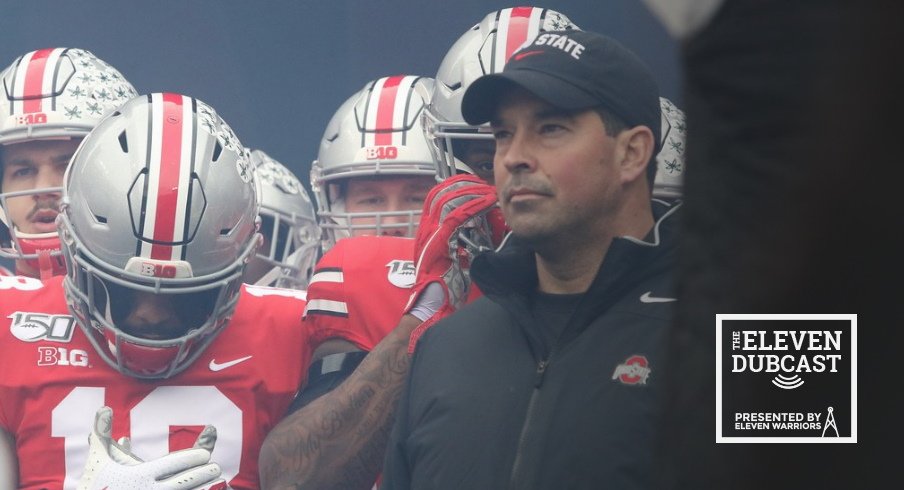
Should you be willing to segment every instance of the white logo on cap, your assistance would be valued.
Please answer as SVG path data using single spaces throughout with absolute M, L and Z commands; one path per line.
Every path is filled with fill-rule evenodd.
M 575 59 L 579 60 L 585 46 L 564 35 L 558 34 L 544 33 L 537 38 L 534 44 L 539 46 L 546 45 L 559 49 L 570 55 Z

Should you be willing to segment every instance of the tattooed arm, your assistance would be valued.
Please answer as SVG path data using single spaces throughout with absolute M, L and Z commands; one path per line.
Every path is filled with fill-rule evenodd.
M 402 318 L 397 327 L 368 354 L 357 368 L 340 386 L 286 417 L 268 435 L 261 450 L 259 459 L 261 487 L 265 489 L 370 489 L 381 469 L 397 404 L 409 367 L 408 344 L 411 331 L 422 321 L 406 313 Z

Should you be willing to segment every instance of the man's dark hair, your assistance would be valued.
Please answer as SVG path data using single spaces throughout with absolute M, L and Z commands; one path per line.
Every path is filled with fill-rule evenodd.
M 625 130 L 629 128 L 628 124 L 621 118 L 613 113 L 603 106 L 598 106 L 594 109 L 603 121 L 607 136 L 613 137 Z M 651 157 L 647 167 L 647 179 L 650 192 L 652 193 L 657 167 L 656 168 L 655 142 L 654 144 L 654 153 Z

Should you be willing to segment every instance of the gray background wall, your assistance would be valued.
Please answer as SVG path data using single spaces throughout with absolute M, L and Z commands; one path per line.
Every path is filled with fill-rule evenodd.
M 153 1 L 109 0 L 59 1 L 43 0 L 0 0 L 0 65 L 7 66 L 18 56 L 33 49 L 60 46 L 86 48 L 119 69 L 142 93 L 161 91 L 182 92 L 208 102 L 228 121 L 246 146 L 263 149 L 294 170 L 305 183 L 324 128 L 338 105 L 370 79 L 405 72 L 433 77 L 444 54 L 457 38 L 490 11 L 528 3 L 475 0 L 436 1 L 394 0 L 381 1 L 205 0 L 159 0 Z M 607 33 L 632 49 L 651 66 L 665 96 L 680 103 L 680 73 L 677 57 L 678 47 L 638 0 L 549 0 L 535 5 L 559 10 L 584 29 Z

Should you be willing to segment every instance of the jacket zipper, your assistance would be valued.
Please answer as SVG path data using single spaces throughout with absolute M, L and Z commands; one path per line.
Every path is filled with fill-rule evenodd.
M 509 488 L 513 490 L 519 489 L 517 479 L 523 463 L 522 459 L 524 447 L 529 429 L 532 425 L 535 409 L 539 394 L 552 353 L 548 357 L 538 363 L 535 375 L 534 388 L 531 395 L 523 426 L 520 432 L 518 444 L 510 478 Z

